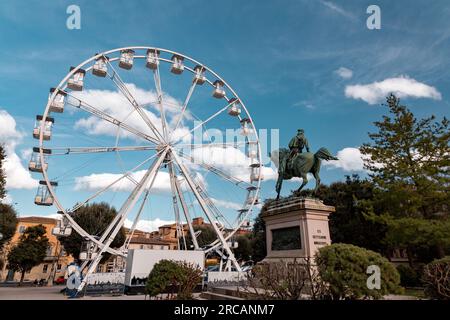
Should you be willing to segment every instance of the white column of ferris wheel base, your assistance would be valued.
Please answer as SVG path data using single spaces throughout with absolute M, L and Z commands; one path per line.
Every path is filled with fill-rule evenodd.
M 97 255 L 92 262 L 83 280 L 77 290 L 79 292 L 81 292 L 86 284 L 88 276 L 93 273 L 101 259 L 103 254 L 106 250 L 111 244 L 117 234 L 122 226 L 128 214 L 134 206 L 145 189 L 145 187 L 151 188 L 158 172 L 161 164 L 165 158 L 168 151 L 167 147 L 153 164 L 130 195 L 120 210 L 118 214 L 121 218 L 114 229 L 111 234 L 107 239 L 104 246 Z

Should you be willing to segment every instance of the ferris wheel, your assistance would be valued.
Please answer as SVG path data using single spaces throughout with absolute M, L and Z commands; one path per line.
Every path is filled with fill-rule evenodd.
M 264 168 L 261 159 L 261 149 L 257 131 L 251 116 L 241 99 L 229 84 L 209 67 L 183 54 L 160 48 L 139 46 L 120 48 L 96 54 L 70 70 L 58 85 L 50 90 L 48 101 L 43 114 L 37 116 L 33 136 L 40 141 L 34 149 L 28 169 L 42 174 L 35 200 L 36 205 L 55 206 L 63 218 L 53 231 L 56 236 L 68 236 L 73 230 L 88 241 L 91 251 L 87 250 L 82 257 L 88 274 L 94 273 L 104 253 L 125 256 L 132 234 L 144 221 L 163 217 L 176 223 L 178 246 L 186 248 L 185 233 L 190 233 L 194 250 L 203 250 L 207 253 L 219 250 L 240 271 L 239 265 L 233 253 L 231 240 L 238 230 L 248 225 L 253 208 L 259 205 L 258 197 Z M 79 226 L 72 216 L 82 206 L 98 201 L 106 202 L 117 208 L 117 215 L 105 230 L 93 235 Z M 216 239 L 207 245 L 200 246 L 197 240 L 198 233 L 191 222 L 194 217 L 203 217 L 215 231 Z M 112 248 L 111 243 L 125 224 L 130 228 L 129 237 L 121 248 Z

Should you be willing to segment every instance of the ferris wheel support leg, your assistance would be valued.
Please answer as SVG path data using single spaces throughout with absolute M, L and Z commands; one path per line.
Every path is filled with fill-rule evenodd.
M 237 271 L 241 272 L 241 268 L 223 235 L 216 224 L 213 216 L 210 212 L 208 207 L 205 201 L 198 192 L 197 187 L 195 183 L 191 178 L 187 169 L 180 160 L 176 153 L 172 152 L 173 156 L 188 184 L 195 196 L 201 207 L 214 229 L 220 241 L 228 256 L 228 258 L 235 266 Z
M 102 249 L 98 253 L 94 260 L 91 263 L 83 280 L 77 290 L 79 292 L 81 292 L 85 286 L 87 282 L 88 276 L 94 272 L 102 258 L 103 255 L 107 249 L 111 244 L 125 221 L 128 214 L 132 209 L 147 186 L 150 190 L 155 180 L 156 176 L 163 161 L 164 160 L 168 150 L 166 148 L 156 161 L 152 165 L 149 169 L 136 187 L 130 195 L 127 200 L 122 207 L 119 212 L 120 220 L 116 225 L 112 232 L 106 240 Z
M 175 179 L 175 184 L 176 190 L 182 206 L 183 212 L 187 222 L 192 239 L 195 250 L 200 250 L 199 246 L 198 241 L 195 235 L 195 231 L 193 227 L 191 218 L 189 213 L 188 206 L 187 206 L 179 184 L 179 180 Z M 173 166 L 173 163 L 170 164 Z
M 184 234 L 184 227 L 181 225 L 180 227 L 180 216 L 178 202 L 179 197 L 185 216 L 187 220 L 185 209 L 185 205 L 182 198 L 180 197 L 180 193 L 177 184 L 177 176 L 176 178 L 173 162 L 170 162 L 169 166 L 168 166 L 171 183 L 172 196 L 175 213 L 176 218 L 177 222 L 177 228 L 178 232 L 181 232 L 183 240 L 184 248 L 186 250 L 188 250 L 186 240 Z M 193 235 L 193 229 L 191 230 L 192 225 L 188 219 L 187 221 L 189 228 L 190 232 L 192 236 L 193 243 L 196 250 L 198 249 L 198 245 L 197 240 L 195 237 L 195 232 Z

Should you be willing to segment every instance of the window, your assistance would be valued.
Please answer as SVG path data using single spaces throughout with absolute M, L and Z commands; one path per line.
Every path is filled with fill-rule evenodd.
M 57 270 L 58 272 L 61 271 L 62 265 L 61 264 L 57 264 Z
M 48 264 L 44 264 L 43 269 L 43 273 L 47 273 L 48 268 Z
M 144 249 L 144 245 L 140 245 L 140 249 Z
M 296 250 L 301 249 L 301 244 L 300 229 L 298 225 L 294 227 L 283 228 L 277 229 L 272 229 L 272 250 Z
M 49 245 L 46 252 L 46 256 L 52 256 L 52 252 L 53 248 L 51 245 Z
M 19 227 L 19 233 L 22 233 L 20 234 L 24 233 L 24 232 L 26 228 L 26 227 L 22 225 L 20 226 Z

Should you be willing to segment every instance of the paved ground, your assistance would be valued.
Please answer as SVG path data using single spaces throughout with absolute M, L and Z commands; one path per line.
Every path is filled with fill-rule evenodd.
M 67 297 L 60 293 L 62 286 L 56 286 L 54 287 L 0 287 L 0 300 L 67 300 Z M 93 297 L 87 296 L 76 300 L 145 300 L 145 295 L 123 295 L 121 296 L 101 296 Z M 417 300 L 417 297 L 398 295 L 389 295 L 384 297 L 387 300 Z M 196 296 L 199 294 L 193 294 Z
M 54 287 L 0 287 L 0 300 L 67 300 L 68 298 L 59 292 L 64 287 L 58 286 Z M 145 300 L 145 295 L 124 295 L 123 296 L 119 296 L 85 297 L 78 299 L 80 300 Z

